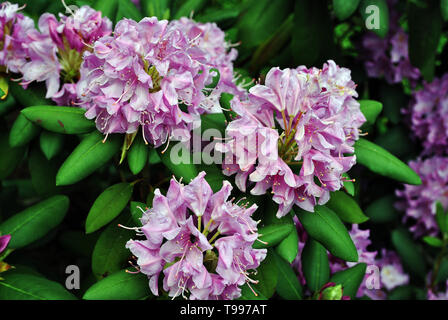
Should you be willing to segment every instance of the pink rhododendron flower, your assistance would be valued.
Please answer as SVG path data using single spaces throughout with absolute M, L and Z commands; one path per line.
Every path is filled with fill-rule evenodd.
M 436 156 L 425 160 L 410 161 L 409 166 L 421 177 L 422 184 L 417 186 L 411 185 L 404 185 L 404 190 L 397 190 L 396 194 L 400 199 L 396 204 L 397 209 L 404 211 L 405 215 L 402 221 L 411 223 L 410 231 L 417 237 L 429 235 L 435 236 L 440 232 L 435 219 L 436 205 L 438 200 L 446 210 L 448 206 L 448 159 Z
M 137 258 L 137 269 L 148 276 L 150 288 L 154 295 L 158 295 L 158 279 L 163 272 L 163 289 L 173 298 L 180 296 L 191 299 L 235 299 L 241 295 L 240 285 L 258 282 L 250 278 L 249 270 L 257 268 L 266 255 L 266 249 L 253 249 L 252 245 L 258 239 L 257 224 L 251 217 L 257 206 L 242 207 L 228 200 L 232 188 L 229 182 L 224 181 L 222 189 L 214 194 L 205 178 L 205 172 L 201 172 L 190 184 L 184 185 L 172 179 L 166 196 L 161 195 L 160 191 L 156 189 L 152 208 L 145 212 L 141 219 L 142 227 L 135 229 L 145 240 L 130 240 L 126 245 Z
M 38 24 L 40 32 L 36 30 L 28 34 L 30 41 L 28 48 L 29 61 L 21 69 L 23 76 L 22 86 L 26 87 L 29 83 L 35 81 L 40 82 L 45 81 L 47 88 L 46 98 L 52 98 L 59 104 L 68 105 L 76 100 L 73 87 L 80 78 L 80 68 L 84 53 L 91 50 L 90 46 L 100 37 L 111 34 L 112 24 L 108 18 L 101 16 L 101 12 L 95 10 L 87 6 L 83 6 L 68 16 L 59 13 L 59 21 L 53 14 L 45 13 L 40 16 Z M 63 84 L 61 90 L 61 81 Z
M 114 133 L 135 133 L 141 126 L 144 139 L 157 147 L 171 139 L 184 141 L 189 139 L 193 121 L 198 118 L 202 111 L 201 103 L 204 99 L 203 89 L 210 81 L 210 69 L 205 52 L 195 44 L 178 24 L 170 24 L 165 20 L 159 21 L 155 17 L 142 19 L 139 23 L 125 18 L 117 23 L 113 36 L 103 37 L 95 43 L 93 53 L 87 52 L 81 70 L 81 80 L 76 90 L 83 103 L 82 107 L 87 109 L 86 116 L 91 119 L 95 118 L 98 130 L 105 134 Z
M 364 64 L 369 77 L 378 78 L 383 76 L 388 83 L 400 83 L 404 78 L 408 78 L 413 84 L 421 77 L 418 68 L 412 66 L 409 58 L 408 49 L 408 36 L 399 24 L 400 13 L 394 8 L 396 4 L 397 0 L 388 0 L 389 14 L 389 33 L 383 38 L 381 38 L 373 32 L 368 32 L 363 36 L 362 45 L 364 53 L 362 56 L 365 60 Z
M 448 73 L 439 78 L 435 78 L 431 83 L 425 83 L 423 88 L 417 91 L 413 92 L 413 97 L 409 110 L 403 110 L 405 113 L 410 115 L 412 133 L 421 141 L 423 142 L 424 154 L 434 154 L 443 155 L 448 152 L 448 112 L 447 108 L 448 102 Z
M 0 236 L 0 253 L 1 253 L 5 250 L 8 245 L 9 241 L 10 243 L 11 235 L 2 235 L 4 236 Z
M 344 156 L 354 152 L 353 143 L 359 138 L 359 127 L 366 121 L 355 98 L 357 94 L 349 70 L 338 66 L 331 60 L 320 69 L 301 66 L 296 69 L 285 69 L 273 68 L 267 73 L 265 85 L 256 85 L 249 90 L 250 95 L 247 101 L 232 100 L 232 108 L 240 117 L 230 123 L 225 131 L 230 141 L 216 144 L 216 149 L 225 154 L 223 169 L 225 175 L 236 174 L 236 184 L 244 192 L 248 183 L 255 184 L 250 192 L 255 195 L 260 195 L 271 189 L 274 201 L 279 204 L 278 217 L 286 215 L 294 204 L 307 211 L 314 211 L 315 204 L 323 204 L 328 201 L 330 191 L 339 190 L 343 184 L 342 174 L 348 171 L 356 162 L 356 156 Z
M 27 46 L 30 41 L 28 34 L 35 31 L 33 20 L 18 12 L 21 8 L 16 4 L 12 4 L 8 2 L 4 2 L 0 4 L 0 49 L 0 65 L 4 71 L 10 71 L 16 73 L 20 72 L 23 66 L 27 61 Z

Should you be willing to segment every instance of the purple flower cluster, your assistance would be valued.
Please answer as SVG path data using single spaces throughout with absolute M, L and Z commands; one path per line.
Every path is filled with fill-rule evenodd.
M 431 83 L 425 83 L 423 88 L 413 93 L 413 98 L 409 110 L 404 111 L 410 114 L 412 132 L 417 138 L 423 142 L 424 154 L 432 154 L 445 155 L 448 151 L 448 88 L 448 74 L 445 74 L 443 77 L 434 79 Z
M 189 299 L 235 299 L 241 295 L 240 285 L 258 282 L 249 277 L 249 270 L 257 268 L 266 255 L 266 249 L 253 249 L 252 245 L 258 239 L 257 224 L 250 216 L 257 208 L 256 204 L 246 208 L 227 200 L 232 190 L 231 184 L 224 180 L 222 189 L 214 193 L 204 178 L 205 173 L 201 172 L 191 183 L 185 186 L 173 179 L 165 197 L 156 189 L 152 208 L 145 212 L 141 220 L 143 226 L 135 229 L 145 240 L 130 240 L 126 245 L 137 258 L 138 270 L 149 277 L 149 286 L 154 295 L 158 295 L 158 278 L 163 271 L 163 289 L 173 298 L 180 296 L 187 298 L 186 293 L 190 292 Z
M 397 190 L 396 194 L 400 199 L 396 204 L 397 209 L 405 211 L 404 222 L 408 222 L 412 223 L 410 230 L 418 237 L 425 235 L 436 235 L 439 231 L 435 218 L 436 208 L 436 202 L 439 201 L 444 208 L 448 208 L 448 159 L 443 157 L 436 156 L 425 160 L 410 161 L 409 165 L 421 178 L 422 184 L 417 186 L 411 185 L 404 185 L 404 190 Z
M 279 204 L 278 217 L 286 215 L 295 203 L 304 210 L 313 211 L 316 203 L 323 204 L 328 201 L 330 191 L 339 190 L 343 184 L 342 174 L 348 171 L 356 162 L 356 156 L 343 156 L 354 152 L 353 144 L 359 137 L 359 128 L 366 120 L 361 112 L 356 97 L 355 85 L 350 76 L 350 70 L 338 66 L 331 60 L 320 69 L 301 66 L 296 69 L 285 69 L 273 68 L 267 73 L 265 85 L 256 85 L 250 89 L 248 100 L 240 101 L 234 97 L 231 108 L 240 116 L 226 127 L 226 133 L 230 140 L 224 143 L 216 143 L 216 149 L 225 154 L 223 169 L 225 175 L 236 174 L 236 184 L 242 191 L 246 190 L 247 180 L 256 184 L 250 192 L 255 195 L 264 194 L 268 189 L 272 189 L 273 200 Z M 279 135 L 277 128 L 281 131 Z
M 77 101 L 75 86 L 79 79 L 79 72 L 84 52 L 91 50 L 91 44 L 101 37 L 110 34 L 112 30 L 112 22 L 107 18 L 101 16 L 101 12 L 95 10 L 87 6 L 83 6 L 75 11 L 71 11 L 70 17 L 59 13 L 59 22 L 53 14 L 45 13 L 39 18 L 38 25 L 40 32 L 34 29 L 29 32 L 28 36 L 30 40 L 27 46 L 27 61 L 20 70 L 23 76 L 22 85 L 26 88 L 28 84 L 34 81 L 41 82 L 45 81 L 47 89 L 46 98 L 51 98 L 57 103 L 63 105 L 71 105 Z M 61 89 L 61 80 L 63 84 Z
M 399 12 L 393 9 L 397 0 L 388 1 L 389 11 L 389 33 L 383 38 L 381 38 L 373 32 L 366 32 L 362 39 L 362 49 L 364 52 L 363 56 L 365 60 L 364 64 L 369 77 L 378 78 L 384 76 L 387 82 L 391 84 L 401 82 L 404 78 L 408 78 L 412 83 L 420 78 L 420 74 L 419 70 L 411 65 L 408 52 L 408 36 L 399 24 Z
M 214 29 L 210 35 L 201 29 L 201 25 L 182 20 L 169 23 L 165 20 L 159 21 L 154 17 L 142 19 L 139 23 L 125 18 L 117 23 L 113 35 L 104 37 L 95 42 L 93 52 L 86 52 L 84 61 L 81 67 L 81 79 L 76 91 L 82 102 L 82 107 L 87 109 L 86 116 L 91 119 L 96 118 L 97 129 L 105 134 L 114 133 L 135 133 L 141 125 L 144 139 L 157 147 L 171 139 L 184 141 L 189 139 L 193 123 L 207 109 L 202 106 L 205 96 L 203 91 L 206 85 L 210 84 L 214 75 L 211 69 L 217 67 L 224 75 L 223 80 L 232 73 L 231 61 L 233 53 L 228 57 L 224 51 L 219 51 L 214 43 L 209 44 L 219 29 Z
M 17 4 L 12 4 L 8 2 L 3 2 L 0 6 L 0 66 L 3 71 L 16 73 L 20 72 L 27 61 L 27 48 L 31 40 L 27 35 L 35 31 L 34 22 L 31 18 L 25 16 L 18 11 L 21 9 Z

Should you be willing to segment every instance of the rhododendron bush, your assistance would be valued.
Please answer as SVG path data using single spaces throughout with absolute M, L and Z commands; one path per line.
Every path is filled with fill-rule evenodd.
M 447 40 L 448 2 L 444 0 L 417 1 L 379 0 L 228 0 L 81 0 L 14 0 L 0 3 L 0 299 L 225 300 L 448 300 L 448 49 Z

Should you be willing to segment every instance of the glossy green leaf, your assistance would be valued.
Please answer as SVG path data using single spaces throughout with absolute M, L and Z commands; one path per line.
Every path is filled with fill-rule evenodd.
M 366 24 L 367 25 L 374 27 L 370 30 L 382 38 L 386 36 L 389 30 L 389 9 L 386 0 L 362 0 L 359 6 L 364 25 L 365 30 L 368 31 Z M 370 20 L 373 19 L 379 18 L 379 21 Z M 377 29 L 375 24 L 375 23 L 379 24 Z
M 384 149 L 366 139 L 360 138 L 355 144 L 355 153 L 357 157 L 357 162 L 365 166 L 372 171 L 376 173 L 407 184 L 417 185 L 421 184 L 421 180 L 417 173 L 396 157 Z
M 131 256 L 131 252 L 125 246 L 127 242 L 135 235 L 135 232 L 119 227 L 118 224 L 121 224 L 125 226 L 131 227 L 133 222 L 130 215 L 124 215 L 119 217 L 110 224 L 108 226 L 101 234 L 97 241 L 92 254 L 92 270 L 96 278 L 99 279 L 103 278 L 120 270 L 126 265 L 127 259 Z
M 119 183 L 109 187 L 98 196 L 91 208 L 88 214 L 86 222 L 86 233 L 91 233 L 99 229 L 117 217 L 126 206 L 131 198 L 133 190 L 133 184 L 127 183 Z
M 333 0 L 333 4 L 334 12 L 336 16 L 339 20 L 344 20 L 351 16 L 356 10 L 360 2 L 360 0 Z
M 52 195 L 56 192 L 57 188 L 55 184 L 55 180 L 57 169 L 57 164 L 55 161 L 51 161 L 47 160 L 37 146 L 31 149 L 28 161 L 28 165 L 31 176 L 31 180 L 36 193 L 42 196 L 48 196 Z
M 443 233 L 447 233 L 448 231 L 448 212 L 445 212 L 445 211 L 442 205 L 438 200 L 436 203 L 436 221 L 438 226 Z
M 256 288 L 256 285 L 252 284 L 249 286 L 246 282 L 241 288 L 241 297 L 236 300 L 268 300 L 268 298 L 267 298 L 260 293 Z
M 38 135 L 41 129 L 30 121 L 24 116 L 21 114 L 19 114 L 13 124 L 10 133 L 9 138 L 9 142 L 12 147 L 18 147 L 23 146 L 27 144 Z
M 143 17 L 140 11 L 139 10 L 131 0 L 118 0 L 118 7 L 117 11 L 116 20 L 117 22 L 125 18 L 131 19 L 135 21 L 139 22 Z
M 360 109 L 369 124 L 374 124 L 376 120 L 376 119 L 381 112 L 383 108 L 383 107 L 382 103 L 377 101 L 371 100 L 357 100 L 360 104 Z
M 62 165 L 57 175 L 56 182 L 57 185 L 69 185 L 77 182 L 83 179 L 95 171 L 109 161 L 119 150 L 121 145 L 120 136 L 118 135 L 110 135 L 104 143 L 103 141 L 104 137 L 100 132 L 95 131 L 83 139 Z
M 128 164 L 131 171 L 134 175 L 139 174 L 144 167 L 148 160 L 149 146 L 145 144 L 140 134 L 135 139 L 131 146 L 127 156 Z
M 0 281 L 0 300 L 74 300 L 77 298 L 65 289 L 62 285 L 38 275 L 20 272 L 13 270 L 1 275 L 5 279 Z
M 145 298 L 150 296 L 150 291 L 147 276 L 141 273 L 135 274 L 128 273 L 123 270 L 121 270 L 99 281 L 89 288 L 84 294 L 83 299 L 88 300 L 136 300 Z
M 330 193 L 330 200 L 326 204 L 326 206 L 335 212 L 339 217 L 343 221 L 348 223 L 357 224 L 363 223 L 369 219 L 367 216 L 365 216 L 361 209 L 355 200 L 351 196 L 346 193 L 342 191 L 336 191 Z
M 316 241 L 312 239 L 308 239 L 302 252 L 301 256 L 302 266 L 302 270 L 306 280 L 307 286 L 312 292 L 318 291 L 322 286 L 328 282 L 330 276 L 330 272 L 328 256 L 327 251 L 321 244 Z
M 356 297 L 356 292 L 357 294 L 358 289 L 362 282 L 366 273 L 367 264 L 363 263 L 359 263 L 354 266 L 350 268 L 340 271 L 332 275 L 329 282 L 333 282 L 337 284 L 341 284 L 343 287 L 343 295 L 348 296 L 352 299 Z
M 84 117 L 85 110 L 80 108 L 60 106 L 33 106 L 23 109 L 21 112 L 26 118 L 35 124 L 55 133 L 68 134 L 78 134 L 89 133 L 95 129 L 95 122 Z
M 132 225 L 140 227 L 141 225 L 140 217 L 141 218 L 143 214 L 143 212 L 142 210 L 146 211 L 147 209 L 147 205 L 144 203 L 135 201 L 131 201 L 130 204 L 130 213 L 132 217 Z
M 5 134 L 0 134 L 0 154 L 1 152 L 0 161 L 0 180 L 7 178 L 15 169 L 20 163 L 24 156 L 25 152 L 25 147 L 17 147 L 13 148 L 10 146 L 8 136 Z
M 160 156 L 156 150 L 157 149 L 152 148 L 149 150 L 148 163 L 151 164 L 157 164 L 161 162 Z
M 223 113 L 212 113 L 208 114 L 205 114 L 201 115 L 201 130 L 202 134 L 205 130 L 213 129 L 214 136 L 216 136 L 216 130 L 219 130 L 220 134 L 220 135 L 217 136 L 220 138 L 224 137 L 226 126 L 226 119 Z
M 169 19 L 170 13 L 170 6 L 171 0 L 142 0 L 140 1 L 142 9 L 142 10 L 145 16 L 151 17 L 156 16 L 159 20 L 164 19 Z
M 315 206 L 315 212 L 309 212 L 302 210 L 298 210 L 296 213 L 300 221 L 310 236 L 315 240 L 319 242 L 329 251 L 335 256 L 344 260 L 356 262 L 358 259 L 358 254 L 355 246 L 345 226 L 334 212 L 330 209 L 324 206 Z
M 298 252 L 298 241 L 299 241 L 298 237 L 297 230 L 293 229 L 289 235 L 285 238 L 276 246 L 275 250 L 278 255 L 290 263 L 292 263 L 297 256 Z
M 343 173 L 342 175 L 345 180 L 343 181 L 344 189 L 349 195 L 354 196 L 355 194 L 355 186 L 354 181 L 352 181 L 347 173 Z
M 299 281 L 297 276 L 289 263 L 280 256 L 272 252 L 277 266 L 278 274 L 278 278 L 276 291 L 278 295 L 284 299 L 289 300 L 303 300 L 303 289 Z
M 16 82 L 10 80 L 9 85 L 10 92 L 14 98 L 21 107 L 27 107 L 35 105 L 48 105 L 55 104 L 51 100 L 45 99 L 46 93 L 46 89 L 44 84 L 31 84 L 25 89 Z
M 206 3 L 206 0 L 185 0 L 177 10 L 174 15 L 173 19 L 179 19 L 182 17 L 190 17 L 191 13 L 199 11 Z
M 435 71 L 435 66 L 437 50 L 442 32 L 442 17 L 440 11 L 440 4 L 438 0 L 425 0 L 425 6 L 420 6 L 414 3 L 409 3 L 408 10 L 409 40 L 408 38 L 409 52 L 409 56 L 411 64 L 419 69 L 425 80 L 429 82 L 433 79 Z
M 444 21 L 448 21 L 448 0 L 441 0 L 440 5 L 441 3 L 441 13 Z
M 178 179 L 182 177 L 184 183 L 188 183 L 197 176 L 199 172 L 193 162 L 192 156 L 189 151 L 183 148 L 181 143 L 171 143 L 170 145 L 164 153 L 160 150 L 162 148 L 157 148 L 157 151 L 163 163 Z
M 20 248 L 32 243 L 45 235 L 62 221 L 69 207 L 69 197 L 62 195 L 57 195 L 38 203 L 14 215 L 5 221 L 0 225 L 0 229 L 3 234 L 11 234 L 11 240 L 9 244 L 9 248 Z
M 260 248 L 266 248 L 274 246 L 279 243 L 289 235 L 294 229 L 294 225 L 290 224 L 271 224 L 258 229 L 259 238 L 257 238 L 263 242 L 258 241 L 254 241 L 253 248 L 259 249 Z
M 43 153 L 48 160 L 52 159 L 55 156 L 61 151 L 64 143 L 64 137 L 63 135 L 47 131 L 45 131 L 45 130 L 41 132 L 39 142 L 40 140 L 40 147 Z
M 96 0 L 93 6 L 94 9 L 101 12 L 103 17 L 108 17 L 111 19 L 116 16 L 116 14 L 118 7 L 118 0 L 110 0 L 106 1 L 102 0 Z
M 432 236 L 424 236 L 422 239 L 424 242 L 433 247 L 435 247 L 439 248 L 443 246 L 443 241 L 439 238 Z
M 0 100 L 0 116 L 6 114 L 12 110 L 17 106 L 17 103 L 13 96 L 14 95 L 9 94 L 6 98 L 5 100 Z
M 257 273 L 253 275 L 253 279 L 258 280 L 258 283 L 254 285 L 250 284 L 255 287 L 264 297 L 269 298 L 273 295 L 277 286 L 278 280 L 278 269 L 274 256 L 272 249 L 268 249 L 266 257 L 261 263 L 257 269 Z
M 397 217 L 397 213 L 394 207 L 396 200 L 395 196 L 391 195 L 387 195 L 378 199 L 374 201 L 367 207 L 365 211 L 366 215 L 370 218 L 372 222 L 377 223 L 385 223 L 393 221 Z
M 409 232 L 403 229 L 398 229 L 393 231 L 391 236 L 392 242 L 397 252 L 401 258 L 403 263 L 410 271 L 419 276 L 423 278 L 425 277 L 426 273 L 425 259 L 423 257 L 421 248 L 414 242 Z

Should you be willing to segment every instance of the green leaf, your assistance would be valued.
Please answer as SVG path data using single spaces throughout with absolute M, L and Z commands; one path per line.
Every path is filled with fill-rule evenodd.
M 200 10 L 206 3 L 206 0 L 187 0 L 182 2 L 184 3 L 179 7 L 175 13 L 173 18 L 175 19 L 179 19 L 182 17 L 188 17 L 190 16 L 192 12 L 196 12 Z
M 237 18 L 240 12 L 240 8 L 219 8 L 209 7 L 200 15 L 195 16 L 195 21 L 204 23 L 209 22 L 214 22 L 219 24 L 221 22 L 233 22 L 235 18 Z
M 116 17 L 116 13 L 118 8 L 118 0 L 110 0 L 106 1 L 102 0 L 96 0 L 93 6 L 94 9 L 101 12 L 103 17 L 109 17 L 112 21 L 113 17 Z
M 12 147 L 18 147 L 23 146 L 27 144 L 38 135 L 41 130 L 38 126 L 35 125 L 25 117 L 21 114 L 19 114 L 13 124 L 10 133 L 9 138 L 9 142 Z
M 148 158 L 149 148 L 144 142 L 142 136 L 138 135 L 132 145 L 128 153 L 127 158 L 129 167 L 132 173 L 135 175 L 139 174 L 144 167 L 147 162 Z
M 275 253 L 269 248 L 266 257 L 261 263 L 257 270 L 257 274 L 253 275 L 253 279 L 260 281 L 256 285 L 252 285 L 265 297 L 268 298 L 272 297 L 274 293 L 277 286 L 278 276 L 278 269 L 274 256 Z
M 388 6 L 386 0 L 363 0 L 359 6 L 361 14 L 363 19 L 364 25 L 366 27 L 366 23 L 369 22 L 369 17 L 374 17 L 376 18 L 375 14 L 378 13 L 379 21 L 379 28 L 374 28 L 370 30 L 382 38 L 386 36 L 389 30 L 389 11 Z M 374 6 L 379 9 L 376 11 L 365 11 L 370 6 Z M 369 31 L 367 27 L 365 31 Z
M 258 229 L 259 239 L 264 242 L 257 241 L 253 244 L 253 248 L 259 249 L 262 248 L 266 248 L 274 246 L 279 243 L 284 239 L 292 232 L 294 228 L 294 224 L 271 224 Z
M 448 0 L 441 0 L 441 13 L 444 21 L 448 21 Z
M 336 16 L 339 20 L 344 20 L 351 16 L 356 10 L 359 4 L 360 0 L 333 0 L 333 4 L 334 12 Z
M 273 252 L 278 272 L 278 277 L 277 286 L 276 290 L 279 296 L 287 300 L 303 300 L 303 289 L 299 281 L 297 276 L 294 271 L 291 267 L 290 264 L 278 255 Z
M 345 270 L 337 272 L 338 273 L 333 274 L 329 281 L 329 282 L 333 282 L 336 284 L 341 284 L 343 288 L 343 295 L 351 297 L 352 299 L 356 297 L 356 292 L 357 294 L 358 289 L 362 282 L 366 273 L 367 264 L 363 263 L 359 263 L 354 266 Z
M 372 100 L 357 100 L 360 104 L 360 109 L 369 124 L 374 124 L 378 115 L 380 114 L 383 108 L 383 106 L 380 102 Z
M 95 122 L 84 117 L 85 110 L 80 108 L 61 106 L 33 106 L 23 109 L 21 112 L 26 118 L 35 124 L 44 128 L 49 131 L 64 134 L 78 134 L 89 133 L 95 129 Z
M 374 201 L 367 207 L 365 211 L 367 216 L 371 219 L 372 222 L 377 223 L 385 223 L 393 221 L 397 217 L 397 213 L 394 207 L 394 204 L 396 200 L 393 195 L 388 195 Z
M 278 244 L 275 249 L 276 253 L 281 257 L 290 263 L 292 263 L 297 256 L 298 252 L 298 241 L 299 241 L 298 237 L 297 230 L 293 229 L 291 233 Z
M 361 138 L 354 144 L 357 162 L 365 166 L 372 171 L 379 174 L 407 184 L 417 185 L 421 184 L 421 180 L 417 173 L 400 160 L 384 149 L 365 139 Z
M 225 133 L 226 125 L 226 119 L 223 113 L 211 113 L 209 114 L 205 114 L 201 115 L 201 133 L 205 133 L 203 132 L 210 129 L 214 129 L 215 133 L 217 129 L 222 134 L 218 137 L 224 137 Z
M 117 22 L 125 18 L 131 19 L 135 21 L 139 22 L 143 17 L 141 13 L 134 4 L 131 0 L 118 0 L 118 8 L 117 12 L 116 19 Z
M 159 155 L 156 150 L 157 149 L 152 148 L 149 150 L 148 163 L 151 164 L 157 164 L 161 162 L 160 156 Z
M 292 34 L 291 48 L 293 53 L 294 65 L 320 65 L 329 58 L 333 57 L 334 48 L 333 29 L 331 22 L 331 18 L 329 13 L 327 0 L 316 0 L 312 1 L 304 0 L 295 1 L 294 16 L 294 28 Z
M 130 211 L 132 218 L 132 224 L 136 226 L 141 226 L 141 223 L 140 218 L 142 217 L 143 213 L 141 209 L 145 210 L 146 208 L 147 210 L 147 205 L 144 203 L 135 201 L 131 201 L 130 204 Z
M 322 286 L 328 282 L 330 276 L 330 272 L 328 256 L 327 251 L 321 244 L 316 241 L 312 239 L 308 239 L 302 252 L 301 256 L 302 266 L 302 270 L 306 280 L 307 286 L 312 292 L 318 291 Z
M 436 221 L 438 226 L 443 233 L 447 233 L 448 231 L 448 213 L 445 212 L 443 207 L 441 203 L 438 200 L 436 203 Z
M 56 178 L 56 186 L 69 185 L 77 182 L 83 179 L 95 171 L 109 161 L 119 150 L 121 145 L 119 135 L 110 135 L 104 143 L 103 141 L 104 137 L 101 133 L 94 131 L 82 140 L 80 144 L 75 149 L 65 161 L 60 168 Z
M 431 236 L 424 236 L 423 239 L 424 242 L 433 247 L 435 247 L 439 248 L 443 246 L 443 241 L 439 238 Z
M 334 212 L 330 209 L 324 206 L 315 206 L 315 212 L 309 212 L 301 210 L 296 213 L 300 221 L 310 236 L 322 244 L 333 255 L 346 261 L 351 261 L 356 262 L 358 259 L 358 254 L 355 246 L 345 226 Z
M 91 208 L 88 214 L 86 222 L 86 233 L 91 233 L 99 229 L 117 217 L 126 206 L 132 196 L 133 188 L 133 184 L 127 183 L 119 183 L 109 187 L 98 196 Z
M 348 223 L 357 224 L 363 223 L 369 219 L 367 216 L 365 216 L 361 209 L 355 200 L 349 195 L 342 191 L 336 191 L 330 193 L 330 200 L 326 204 L 326 206 L 335 212 L 339 217 L 343 221 Z
M 40 135 L 40 147 L 43 153 L 48 160 L 50 160 L 51 159 L 61 151 L 64 143 L 64 136 L 60 134 L 54 133 L 47 131 L 43 131 Z
M 7 135 L 3 134 L 0 137 L 0 151 L 1 155 L 0 158 L 0 180 L 3 180 L 9 176 L 15 169 L 20 163 L 24 156 L 25 152 L 25 147 L 18 147 L 12 148 L 9 143 Z
M 399 286 L 395 288 L 387 294 L 387 300 L 413 300 L 414 292 L 414 287 L 407 285 L 402 285 L 404 286 Z
M 229 93 L 223 92 L 220 97 L 219 102 L 226 120 L 228 123 L 237 118 L 237 114 L 233 111 L 232 110 L 231 105 L 231 101 L 234 97 L 234 95 Z
M 204 87 L 208 89 L 209 90 L 204 90 L 204 94 L 207 96 L 209 96 L 212 91 L 212 90 L 216 88 L 219 82 L 220 78 L 220 74 L 219 70 L 215 68 L 211 68 L 210 70 L 210 74 L 215 73 L 215 76 L 213 76 L 212 81 L 212 82 Z
M 157 148 L 157 151 L 163 163 L 178 179 L 183 178 L 184 183 L 188 183 L 197 176 L 199 172 L 196 167 L 193 163 L 192 155 L 188 151 L 181 148 L 182 144 L 180 143 L 173 143 L 167 148 L 166 152 L 162 153 L 161 148 Z
M 16 100 L 14 99 L 13 95 L 9 94 L 6 98 L 5 100 L 0 100 L 0 116 L 1 116 L 8 113 L 12 110 L 17 106 Z
M 267 298 L 260 293 L 256 288 L 256 285 L 251 285 L 249 286 L 246 282 L 241 288 L 241 297 L 236 300 L 268 300 L 268 298 Z
M 9 248 L 20 248 L 32 243 L 45 235 L 62 221 L 69 207 L 69 197 L 62 195 L 57 195 L 40 202 L 14 215 L 5 221 L 0 225 L 0 229 L 3 234 L 11 234 L 11 240 L 9 244 Z
M 136 234 L 131 230 L 124 229 L 118 226 L 119 223 L 125 226 L 131 226 L 133 222 L 132 218 L 128 215 L 123 216 L 125 217 L 120 216 L 103 231 L 97 241 L 92 256 L 92 271 L 97 279 L 101 279 L 122 269 L 127 260 L 131 256 L 131 252 L 125 246 L 128 240 L 129 240 Z
M 440 5 L 438 0 L 428 0 L 425 7 L 421 7 L 416 4 L 411 2 L 408 6 L 409 43 L 409 56 L 411 64 L 419 69 L 425 80 L 429 82 L 433 80 L 435 69 L 435 65 L 437 50 L 442 30 L 442 17 L 440 11 Z
M 345 191 L 350 195 L 353 196 L 355 195 L 355 187 L 354 180 L 350 179 L 349 175 L 347 173 L 343 173 L 342 175 L 345 179 L 343 182 Z
M 404 265 L 412 272 L 417 275 L 423 278 L 425 277 L 426 273 L 425 259 L 423 257 L 421 248 L 413 241 L 410 234 L 406 230 L 402 229 L 397 229 L 392 232 L 391 238 L 394 246 L 402 260 Z
M 169 19 L 170 12 L 170 8 L 169 10 L 171 0 L 141 0 L 140 2 L 142 9 L 143 12 L 145 16 L 151 17 L 156 16 L 159 20 L 164 19 Z
M 38 275 L 19 272 L 13 270 L 1 275 L 5 279 L 0 282 L 0 299 L 3 300 L 74 300 L 77 298 L 70 293 L 60 284 Z
M 147 276 L 141 273 L 135 274 L 128 273 L 123 270 L 121 270 L 101 280 L 90 287 L 84 294 L 83 299 L 88 300 L 136 300 L 145 298 L 150 296 L 150 291 Z
M 241 42 L 242 51 L 258 46 L 274 34 L 291 12 L 293 4 L 289 1 L 283 0 L 272 1 L 266 0 L 251 0 L 246 1 L 237 22 L 236 27 L 238 30 L 238 38 Z
M 47 197 L 56 193 L 55 176 L 56 178 L 57 166 L 55 161 L 50 161 L 45 158 L 37 146 L 31 149 L 29 158 L 28 165 L 31 176 L 31 180 L 34 188 L 37 194 Z
M 33 84 L 29 85 L 27 89 L 25 89 L 16 82 L 10 80 L 9 85 L 10 93 L 12 94 L 17 103 L 23 107 L 27 107 L 35 105 L 50 105 L 54 103 L 51 100 L 45 99 L 47 89 L 46 91 L 45 85 L 41 84 Z

